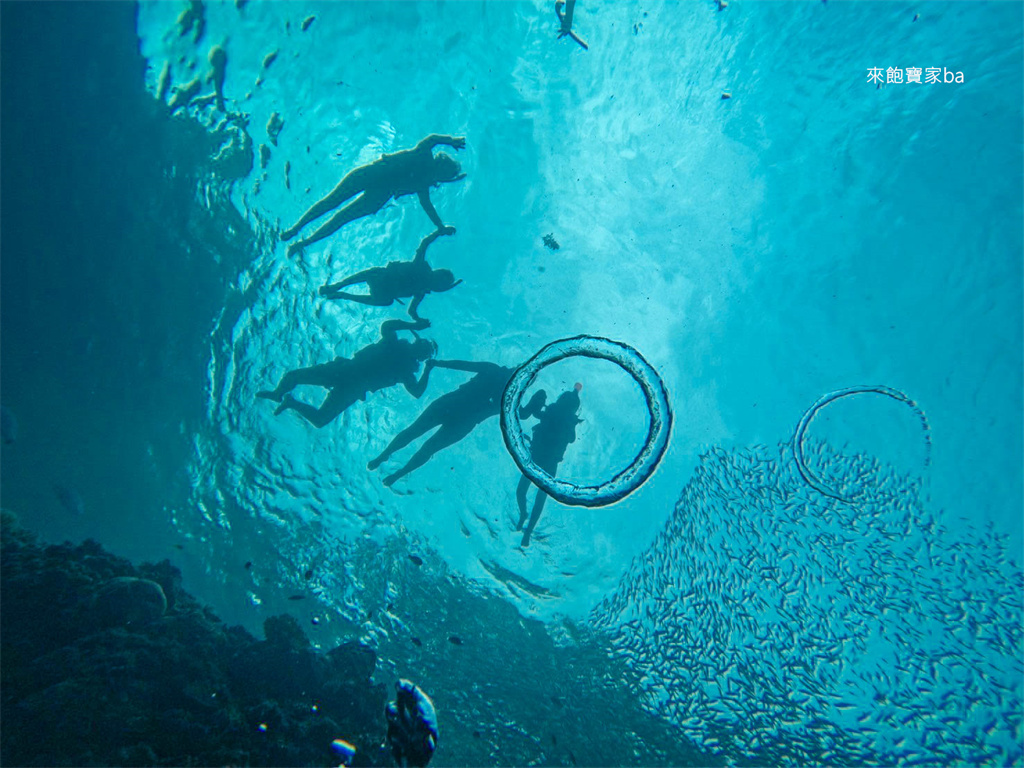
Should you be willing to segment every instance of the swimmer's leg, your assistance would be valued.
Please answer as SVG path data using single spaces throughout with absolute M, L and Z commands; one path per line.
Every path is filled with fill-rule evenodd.
M 339 282 L 331 284 L 324 284 L 319 290 L 320 295 L 325 296 L 335 292 L 339 292 L 344 288 L 362 283 L 368 283 L 380 270 L 379 266 L 363 270 Z
M 346 224 L 357 219 L 374 214 L 382 208 L 389 198 L 369 197 L 364 193 L 343 208 L 307 238 L 295 242 L 287 248 L 289 256 L 306 246 L 322 240 L 331 235 Z
M 319 409 L 308 404 L 300 402 L 293 397 L 287 396 L 281 406 L 277 409 L 276 414 L 286 410 L 294 410 L 316 428 L 322 428 L 328 424 L 354 403 L 356 398 L 346 392 L 340 393 L 337 389 L 330 392 Z
M 365 177 L 364 168 L 357 168 L 345 176 L 333 190 L 307 210 L 295 225 L 281 233 L 281 240 L 291 240 L 305 225 L 337 207 L 346 200 L 364 189 L 365 185 Z
M 320 295 L 330 300 L 340 299 L 353 301 L 362 304 L 372 306 L 388 306 L 395 302 L 392 298 L 376 297 L 372 295 L 354 294 L 341 291 L 326 292 L 327 285 L 320 288 Z
M 375 458 L 368 463 L 367 468 L 374 471 L 380 464 L 389 459 L 392 455 L 406 446 L 414 440 L 443 423 L 442 419 L 443 410 L 437 406 L 438 401 L 433 401 L 412 424 L 397 434 L 383 451 Z
M 522 543 L 523 547 L 528 546 L 531 535 L 536 526 L 548 496 L 543 490 L 538 490 L 530 520 L 524 532 Z
M 570 37 L 578 43 L 585 50 L 589 50 L 587 43 L 580 38 L 575 32 L 570 30 L 568 33 Z
M 416 452 L 402 468 L 386 478 L 383 482 L 388 486 L 422 466 L 438 452 L 458 442 L 468 434 L 468 430 L 452 428 L 443 424 L 441 429 L 432 435 Z
M 309 385 L 327 387 L 334 386 L 338 380 L 339 371 L 338 360 L 333 362 L 315 366 L 293 370 L 286 373 L 274 390 L 257 392 L 257 397 L 281 402 L 286 394 L 299 385 Z
M 526 504 L 526 499 L 527 491 L 531 484 L 531 481 L 524 474 L 520 479 L 516 492 L 516 498 L 520 513 L 520 517 L 516 529 L 517 531 L 522 530 L 527 519 Z

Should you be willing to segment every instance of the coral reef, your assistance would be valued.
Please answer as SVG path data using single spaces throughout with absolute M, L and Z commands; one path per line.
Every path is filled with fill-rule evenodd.
M 2 634 L 0 638 L 0 717 L 5 725 L 0 760 L 5 765 L 337 765 L 331 742 L 341 737 L 358 748 L 352 765 L 390 764 L 382 750 L 386 688 L 369 680 L 377 661 L 373 651 L 356 643 L 346 643 L 325 654 L 313 649 L 294 617 L 278 616 L 265 620 L 266 640 L 258 640 L 241 627 L 229 627 L 182 589 L 180 572 L 167 561 L 137 566 L 108 553 L 96 541 L 45 546 L 6 510 L 1 515 Z

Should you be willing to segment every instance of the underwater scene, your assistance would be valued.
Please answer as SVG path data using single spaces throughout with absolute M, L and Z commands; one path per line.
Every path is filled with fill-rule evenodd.
M 5 765 L 530 766 L 1021 765 L 1024 761 L 1024 3 L 696 0 L 321 1 L 0 2 L 0 763 Z

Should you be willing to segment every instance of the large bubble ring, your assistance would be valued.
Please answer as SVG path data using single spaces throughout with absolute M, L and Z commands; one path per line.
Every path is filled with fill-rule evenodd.
M 567 505 L 593 507 L 605 506 L 620 500 L 634 491 L 650 477 L 663 456 L 670 436 L 672 416 L 664 383 L 653 367 L 634 349 L 625 344 L 604 338 L 582 335 L 553 342 L 544 347 L 513 374 L 503 393 L 500 421 L 506 447 L 522 472 L 541 489 L 553 498 Z M 645 445 L 628 467 L 606 482 L 595 486 L 581 486 L 553 477 L 533 462 L 528 443 L 517 414 L 524 394 L 542 368 L 573 355 L 608 360 L 618 365 L 634 379 L 642 390 L 650 415 L 650 421 Z
M 810 470 L 804 458 L 804 443 L 807 429 L 815 415 L 825 406 L 836 400 L 849 395 L 871 393 L 883 395 L 904 403 L 911 407 L 921 423 L 924 433 L 926 452 L 924 466 L 929 466 L 931 446 L 929 425 L 923 411 L 914 401 L 901 391 L 882 385 L 859 385 L 835 391 L 822 396 L 805 412 L 798 425 L 794 436 L 793 447 L 795 460 L 799 473 L 808 484 L 824 495 L 846 502 L 854 502 L 859 495 L 845 495 L 828 485 Z

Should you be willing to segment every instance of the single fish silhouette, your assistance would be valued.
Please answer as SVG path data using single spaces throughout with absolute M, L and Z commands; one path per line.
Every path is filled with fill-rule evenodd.
M 63 507 L 69 512 L 76 515 L 82 515 L 86 512 L 84 502 L 80 494 L 72 487 L 62 484 L 55 483 L 53 486 L 55 494 Z
M 13 412 L 5 406 L 0 406 L 0 435 L 4 444 L 11 444 L 15 442 L 17 438 L 18 426 L 17 420 Z

